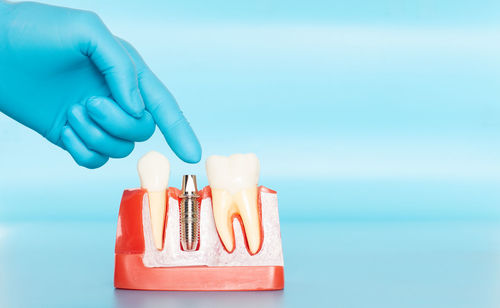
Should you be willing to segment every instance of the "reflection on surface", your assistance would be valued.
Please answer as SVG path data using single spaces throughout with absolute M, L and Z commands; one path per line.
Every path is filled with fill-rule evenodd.
M 282 303 L 283 291 L 241 292 L 186 292 L 154 291 L 120 290 L 116 289 L 114 295 L 115 295 L 116 307 L 131 308 L 168 307 L 236 307 L 240 308 L 275 307 L 281 307 Z

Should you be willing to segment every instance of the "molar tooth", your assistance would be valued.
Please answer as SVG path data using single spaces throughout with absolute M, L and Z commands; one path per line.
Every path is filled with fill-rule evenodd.
M 235 154 L 228 157 L 218 156 L 212 156 L 207 159 L 206 164 L 207 174 L 212 193 L 212 203 L 215 223 L 220 238 L 227 251 L 231 252 L 235 249 L 234 242 L 234 234 L 232 222 L 234 215 L 239 215 L 243 223 L 244 230 L 249 249 L 251 254 L 256 254 L 260 246 L 262 240 L 260 216 L 257 201 L 257 187 L 260 168 L 258 157 L 254 154 Z
M 160 251 L 163 247 L 163 238 L 165 223 L 166 209 L 167 205 L 166 200 L 166 192 L 168 185 L 170 169 L 170 165 L 168 159 L 160 153 L 155 151 L 149 152 L 140 159 L 137 166 L 142 188 L 147 189 L 148 194 L 151 222 L 153 238 L 156 248 Z

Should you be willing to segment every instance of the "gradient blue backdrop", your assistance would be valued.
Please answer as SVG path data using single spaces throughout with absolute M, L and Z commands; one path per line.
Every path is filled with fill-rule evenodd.
M 178 186 L 183 173 L 197 173 L 201 187 L 207 184 L 203 163 L 208 155 L 255 151 L 261 160 L 261 183 L 279 191 L 282 220 L 321 220 L 500 219 L 500 90 L 500 1 L 386 1 L 190 1 L 44 1 L 50 3 L 96 11 L 113 32 L 134 44 L 152 68 L 174 94 L 200 138 L 204 152 L 201 164 L 195 165 L 184 164 L 174 157 L 158 131 L 151 140 L 138 145 L 129 158 L 111 161 L 99 170 L 87 170 L 77 166 L 67 154 L 7 117 L 0 115 L 0 221 L 35 220 L 115 220 L 122 190 L 138 186 L 135 165 L 140 156 L 152 149 L 166 153 L 172 164 L 171 185 Z
M 0 307 L 113 307 L 209 307 L 317 307 L 498 307 L 500 302 L 500 81 L 500 2 L 447 0 L 405 1 L 388 0 L 238 1 L 52 1 L 46 2 L 96 11 L 113 32 L 133 43 L 160 78 L 171 89 L 197 133 L 205 151 L 199 165 L 184 164 L 171 153 L 158 130 L 152 139 L 137 146 L 130 158 L 112 161 L 96 171 L 78 167 L 68 154 L 1 114 L 0 120 Z M 118 208 L 123 188 L 137 187 L 136 163 L 138 158 L 153 148 L 167 155 L 172 165 L 171 186 L 179 186 L 182 173 L 197 173 L 201 187 L 207 185 L 204 163 L 208 155 L 255 151 L 261 160 L 261 183 L 278 191 L 285 263 L 286 290 L 274 292 L 139 292 L 113 289 L 113 248 Z

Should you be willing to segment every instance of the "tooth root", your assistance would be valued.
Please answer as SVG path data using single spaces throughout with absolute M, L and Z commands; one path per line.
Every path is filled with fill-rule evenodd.
M 234 233 L 232 223 L 232 214 L 234 213 L 233 202 L 231 194 L 225 190 L 219 189 L 212 189 L 213 212 L 216 228 L 223 245 L 228 252 L 232 252 L 234 249 Z
M 258 250 L 261 242 L 260 217 L 257 204 L 257 185 L 255 187 L 243 190 L 235 194 L 233 197 L 236 204 L 244 226 L 245 234 L 251 254 L 255 254 Z
M 162 250 L 163 246 L 163 239 L 165 225 L 166 203 L 166 191 L 148 191 L 149 204 L 152 230 L 153 238 L 155 246 L 158 250 Z

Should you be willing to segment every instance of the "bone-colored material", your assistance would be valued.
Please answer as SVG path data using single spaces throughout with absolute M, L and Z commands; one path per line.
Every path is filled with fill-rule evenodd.
M 257 253 L 261 242 L 261 232 L 259 215 L 257 203 L 257 187 L 260 167 L 258 157 L 254 154 L 235 154 L 228 157 L 220 156 L 210 156 L 206 162 L 207 175 L 212 191 L 212 198 L 215 224 L 222 242 L 226 248 L 230 253 L 234 248 L 234 243 L 232 223 L 232 219 L 233 215 L 239 215 L 243 222 L 247 240 L 249 245 L 249 249 L 252 254 Z
M 143 206 L 143 224 L 145 247 L 143 262 L 146 267 L 166 267 L 203 265 L 210 266 L 283 266 L 283 259 L 279 220 L 277 195 L 272 193 L 261 193 L 262 219 L 264 238 L 261 250 L 253 256 L 249 254 L 245 246 L 243 232 L 238 220 L 233 221 L 236 247 L 232 253 L 226 252 L 219 239 L 213 218 L 211 198 L 202 199 L 200 217 L 200 248 L 196 251 L 182 251 L 180 247 L 179 222 L 179 212 L 178 201 L 173 198 L 169 198 L 168 218 L 163 250 L 159 251 L 155 247 L 151 232 L 151 219 L 149 214 L 147 193 L 144 195 Z

